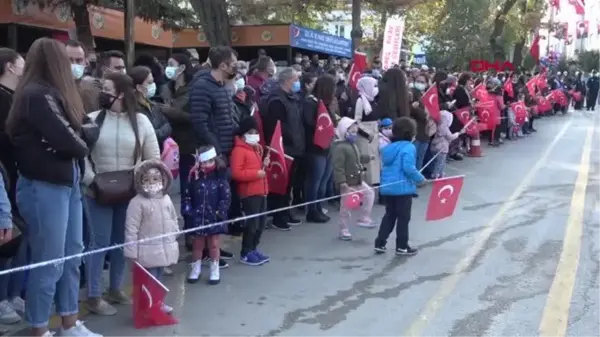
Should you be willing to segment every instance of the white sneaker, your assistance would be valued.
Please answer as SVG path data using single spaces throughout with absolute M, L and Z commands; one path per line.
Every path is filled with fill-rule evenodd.
M 167 314 L 171 314 L 172 313 L 174 309 L 168 305 L 164 303 L 162 303 L 161 306 L 161 311 Z
M 49 330 L 45 332 L 42 336 L 43 337 L 53 337 L 55 334 L 55 332 L 49 331 Z
M 59 335 L 61 336 L 84 337 L 103 337 L 102 335 L 94 333 L 91 331 L 86 327 L 85 326 L 82 321 L 77 321 L 75 325 L 75 326 L 65 330 L 61 327 Z
M 11 324 L 15 324 L 22 320 L 21 319 L 21 318 L 17 312 L 13 308 L 7 300 L 3 300 L 5 301 L 0 302 L 0 324 L 10 325 Z
M 190 263 L 190 270 L 187 279 L 188 283 L 196 283 L 199 279 L 201 274 L 202 262 L 203 261 L 200 260 Z
M 22 313 L 24 313 L 25 309 L 25 301 L 20 297 L 14 297 L 10 302 L 11 307 L 16 311 Z
M 219 261 L 212 261 L 210 267 L 210 271 L 209 284 L 214 285 L 218 284 L 220 281 L 220 274 Z

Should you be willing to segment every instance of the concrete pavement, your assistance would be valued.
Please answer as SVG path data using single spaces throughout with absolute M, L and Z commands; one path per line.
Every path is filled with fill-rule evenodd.
M 105 335 L 184 335 L 450 335 L 538 335 L 538 330 L 555 332 L 559 335 L 596 335 L 600 329 L 599 292 L 599 191 L 600 137 L 597 130 L 598 119 L 581 113 L 536 120 L 538 133 L 495 149 L 484 148 L 485 157 L 450 163 L 447 174 L 467 174 L 457 210 L 452 218 L 437 222 L 424 222 L 424 215 L 430 188 L 423 189 L 413 205 L 410 242 L 421 250 L 418 255 L 410 258 L 399 258 L 392 255 L 374 256 L 372 248 L 376 230 L 354 228 L 351 243 L 337 240 L 336 214 L 330 224 L 303 224 L 290 232 L 266 231 L 261 248 L 273 258 L 270 263 L 260 267 L 248 267 L 233 261 L 230 268 L 222 271 L 221 285 L 185 284 L 187 267 L 184 263 L 174 267 L 175 275 L 165 280 L 171 290 L 167 302 L 173 306 L 180 325 L 135 331 L 131 322 L 131 307 L 121 307 L 119 315 L 111 317 L 84 317 L 89 328 Z M 384 213 L 382 207 L 376 206 L 372 217 L 378 221 Z M 240 245 L 234 241 L 236 254 Z M 394 248 L 392 239 L 387 248 Z

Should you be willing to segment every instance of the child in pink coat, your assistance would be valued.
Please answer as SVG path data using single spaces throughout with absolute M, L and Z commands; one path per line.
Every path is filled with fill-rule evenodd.
M 432 141 L 431 146 L 434 154 L 439 152 L 435 160 L 432 174 L 432 178 L 435 179 L 443 177 L 449 149 L 449 144 L 460 136 L 464 132 L 463 130 L 453 133 L 449 130 L 453 120 L 453 114 L 443 109 L 440 113 L 440 120 L 437 124 L 437 130 Z
M 175 234 L 168 236 L 135 244 L 129 244 L 124 247 L 124 256 L 130 259 L 136 261 L 160 281 L 163 273 L 163 269 L 178 262 L 179 252 L 176 234 L 179 230 L 176 210 L 167 192 L 172 182 L 172 174 L 161 160 L 145 160 L 134 169 L 134 185 L 138 194 L 130 201 L 127 209 L 125 227 L 125 243 L 133 243 L 144 239 L 155 238 L 170 233 Z M 161 308 L 165 312 L 169 313 L 173 311 L 171 307 L 163 303 Z

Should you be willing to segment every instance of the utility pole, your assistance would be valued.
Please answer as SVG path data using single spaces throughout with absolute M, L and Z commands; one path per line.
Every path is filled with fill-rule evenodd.
M 135 7 L 135 0 L 126 0 L 125 4 L 124 29 L 125 30 L 124 34 L 126 58 L 126 64 L 128 68 L 132 67 L 135 59 L 135 20 L 136 16 Z

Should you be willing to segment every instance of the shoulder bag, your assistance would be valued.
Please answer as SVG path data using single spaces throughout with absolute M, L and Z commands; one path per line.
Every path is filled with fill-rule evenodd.
M 135 196 L 134 179 L 134 173 L 132 169 L 108 172 L 96 173 L 90 187 L 94 193 L 96 202 L 101 205 L 110 206 L 121 203 L 127 202 Z M 106 110 L 102 110 L 96 118 L 96 123 L 101 130 L 102 125 L 106 116 Z M 96 171 L 95 165 L 90 154 L 89 158 L 93 170 Z

